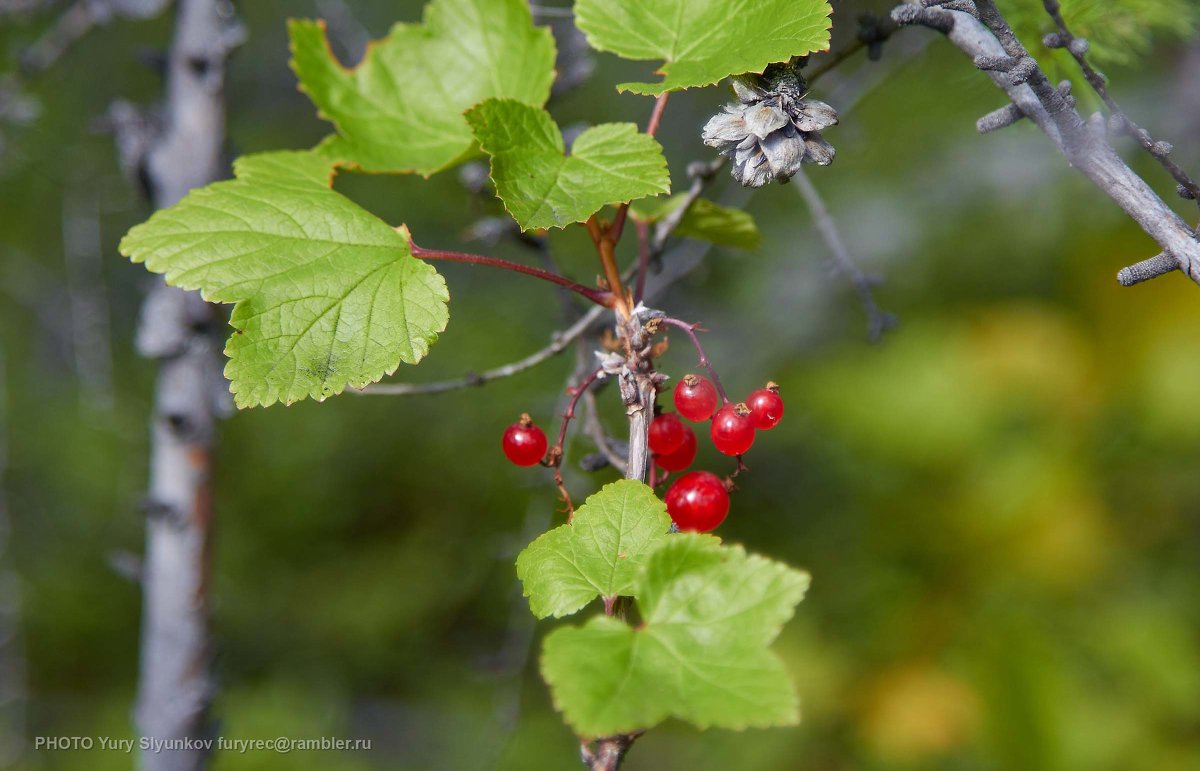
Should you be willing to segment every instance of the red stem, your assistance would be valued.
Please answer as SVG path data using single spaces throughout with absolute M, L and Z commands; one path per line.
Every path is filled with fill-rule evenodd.
M 426 260 L 442 260 L 490 266 L 528 275 L 548 281 L 577 293 L 594 303 L 606 307 L 613 307 L 613 296 L 610 292 L 576 283 L 558 274 L 539 268 L 498 258 L 462 252 L 422 248 L 413 241 L 411 248 L 412 256 Z
M 672 317 L 663 317 L 660 322 L 681 329 L 688 335 L 699 355 L 699 364 L 708 371 L 724 404 L 731 403 L 715 369 L 706 355 L 702 346 L 694 330 L 697 325 L 691 324 Z
M 555 482 L 563 496 L 568 509 L 568 522 L 573 520 L 574 509 L 565 487 L 561 472 L 561 465 L 563 457 L 566 434 L 570 423 L 574 416 L 579 400 L 603 372 L 603 368 L 598 368 L 590 373 L 576 386 L 568 390 L 570 397 L 567 407 L 563 414 L 563 418 L 556 443 L 549 451 L 547 456 L 549 460 L 547 465 L 553 466 L 555 470 Z
M 658 130 L 667 101 L 671 92 L 664 92 L 657 97 L 653 110 L 647 125 L 646 132 L 649 136 L 654 136 Z

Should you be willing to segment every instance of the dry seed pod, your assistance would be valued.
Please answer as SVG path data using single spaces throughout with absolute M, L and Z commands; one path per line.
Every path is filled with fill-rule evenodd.
M 787 67 L 768 73 L 761 84 L 742 78 L 733 79 L 734 90 L 739 102 L 728 104 L 705 125 L 702 135 L 705 144 L 717 148 L 733 161 L 731 173 L 745 187 L 760 187 L 772 181 L 786 181 L 800 170 L 802 163 L 831 164 L 836 150 L 821 136 L 820 131 L 838 123 L 837 111 L 824 102 L 804 99 L 804 83 L 793 68 Z

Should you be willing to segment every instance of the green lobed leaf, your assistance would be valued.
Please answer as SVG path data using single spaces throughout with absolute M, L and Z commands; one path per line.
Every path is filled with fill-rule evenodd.
M 719 245 L 745 249 L 757 249 L 761 242 L 761 234 L 753 217 L 745 211 L 723 206 L 705 198 L 697 198 L 674 230 L 676 236 L 706 241 Z M 657 222 L 674 212 L 684 203 L 687 194 L 680 194 L 662 199 L 644 199 L 631 205 L 630 216 L 637 220 L 649 223 Z
M 230 359 L 225 371 L 239 407 L 294 402 L 309 396 L 321 400 L 350 386 L 361 387 L 395 371 L 400 362 L 417 364 L 446 325 L 448 294 L 444 280 L 430 265 L 413 257 L 406 229 L 396 230 L 332 189 L 329 161 L 312 152 L 277 152 L 241 157 L 234 166 L 236 178 L 192 191 L 175 206 L 155 213 L 148 221 L 131 229 L 121 242 L 119 251 L 179 287 L 200 290 L 207 301 L 235 304 L 230 321 L 235 330 L 225 350 Z
M 670 191 L 670 178 L 660 144 L 652 137 L 641 133 L 633 123 L 604 124 L 586 129 L 574 142 L 569 157 L 560 131 L 547 111 L 511 100 L 488 100 L 470 109 L 465 116 L 483 150 L 491 157 L 491 174 L 499 197 L 523 230 L 558 227 L 585 220 L 606 205 L 621 203 Z
M 666 60 L 658 71 L 665 78 L 659 83 L 623 83 L 617 88 L 646 95 L 713 84 L 730 75 L 752 72 L 760 73 L 770 64 L 828 49 L 831 7 L 826 0 L 578 0 L 575 4 L 576 24 L 594 48 L 634 60 Z
M 463 110 L 488 98 L 501 97 L 539 106 L 547 100 L 554 77 L 555 45 L 549 29 L 534 27 L 528 4 L 522 0 L 434 0 L 426 7 L 423 24 L 396 24 L 387 37 L 370 46 L 359 67 L 344 69 L 330 51 L 323 23 L 306 20 L 289 21 L 293 69 L 322 116 L 336 125 L 338 133 L 320 146 L 319 151 L 339 163 L 372 172 L 415 172 L 428 176 L 470 156 L 474 139 L 462 116 Z
M 608 485 L 593 495 L 576 511 L 572 522 L 545 533 L 524 549 L 518 557 L 516 566 L 532 611 L 537 618 L 559 617 L 576 612 L 597 597 L 633 595 L 634 579 L 654 547 L 666 539 L 671 523 L 664 504 L 648 486 L 637 481 L 623 480 Z
M 581 627 L 560 628 L 545 638 L 541 671 L 568 723 L 583 737 L 597 737 L 649 728 L 672 715 L 703 727 L 743 728 L 794 724 L 799 720 L 798 701 L 782 663 L 768 648 L 808 587 L 808 575 L 779 563 L 746 553 L 739 547 L 724 547 L 712 536 L 685 534 L 671 536 L 651 554 L 637 587 L 643 624 L 635 629 L 612 617 L 597 617 Z

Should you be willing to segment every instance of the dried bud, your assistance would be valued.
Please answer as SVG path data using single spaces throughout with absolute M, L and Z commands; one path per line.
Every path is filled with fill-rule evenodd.
M 820 131 L 839 122 L 833 107 L 820 101 L 803 99 L 803 84 L 792 70 L 778 75 L 768 89 L 734 78 L 734 89 L 740 103 L 726 105 L 722 111 L 708 121 L 702 133 L 703 141 L 733 160 L 732 175 L 745 187 L 760 187 L 772 181 L 786 181 L 799 171 L 803 163 L 830 164 L 835 156 L 835 149 L 821 137 Z

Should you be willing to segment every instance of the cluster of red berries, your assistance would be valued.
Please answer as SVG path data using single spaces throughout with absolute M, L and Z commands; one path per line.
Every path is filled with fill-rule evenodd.
M 681 420 L 680 416 L 692 422 L 711 420 L 710 435 L 715 448 L 724 455 L 740 456 L 752 447 L 757 430 L 767 430 L 778 424 L 783 414 L 783 402 L 774 383 L 755 391 L 742 403 L 721 405 L 717 390 L 709 380 L 694 374 L 687 374 L 674 390 L 674 402 L 678 413 L 662 413 L 652 421 L 649 431 L 649 445 L 657 465 L 665 471 L 681 471 L 692 465 L 697 449 L 694 431 Z M 726 517 L 729 507 L 729 495 L 725 483 L 716 475 L 706 471 L 693 471 L 674 481 L 666 496 L 667 510 L 680 530 L 707 532 L 715 529 Z
M 678 413 L 663 413 L 656 416 L 649 426 L 648 444 L 656 465 L 667 472 L 682 471 L 691 465 L 698 451 L 695 432 L 679 416 L 693 422 L 711 421 L 710 434 L 714 447 L 724 455 L 740 456 L 752 447 L 757 430 L 768 430 L 778 425 L 785 407 L 774 382 L 751 393 L 745 402 L 721 405 L 717 390 L 709 380 L 694 374 L 687 374 L 674 390 L 674 403 Z M 680 530 L 708 532 L 719 526 L 729 512 L 730 500 L 726 483 L 713 473 L 706 471 L 692 471 L 678 478 L 667 491 L 666 503 L 670 516 Z M 518 422 L 508 427 L 503 436 L 502 447 L 507 459 L 519 466 L 536 466 L 546 455 L 548 443 L 545 433 L 532 420 L 528 414 L 523 414 Z

